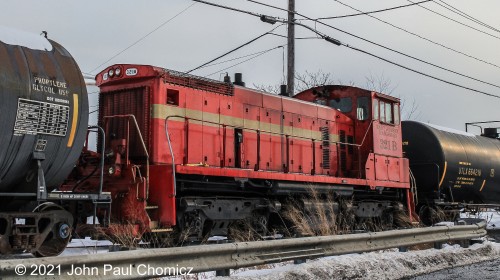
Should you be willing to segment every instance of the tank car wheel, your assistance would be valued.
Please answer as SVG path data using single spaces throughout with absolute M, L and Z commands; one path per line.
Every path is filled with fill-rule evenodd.
M 71 238 L 72 229 L 70 224 L 62 222 L 55 225 L 45 239 L 40 247 L 32 254 L 36 257 L 47 257 L 60 255 L 66 248 Z M 32 212 L 44 212 L 54 210 L 65 210 L 62 207 L 54 203 L 49 202 L 38 205 Z

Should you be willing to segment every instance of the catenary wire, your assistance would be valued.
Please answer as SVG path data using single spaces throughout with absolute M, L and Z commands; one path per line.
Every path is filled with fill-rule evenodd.
M 178 13 L 161 24 L 151 31 L 137 40 L 133 43 L 110 58 L 96 67 L 92 70 L 89 72 L 91 73 L 98 69 L 110 61 L 123 53 L 143 40 L 159 29 L 167 24 L 171 21 L 185 12 L 189 9 L 196 4 L 195 2 Z

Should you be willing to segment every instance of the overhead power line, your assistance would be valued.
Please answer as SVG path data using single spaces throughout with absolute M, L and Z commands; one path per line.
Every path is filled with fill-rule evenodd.
M 410 71 L 427 77 L 444 83 L 468 90 L 478 93 L 486 95 L 491 97 L 500 98 L 500 96 L 496 95 L 490 93 L 465 86 L 452 82 L 445 80 L 429 74 L 427 74 L 421 71 L 416 70 L 398 63 L 392 61 L 371 53 L 351 46 L 350 45 L 342 45 L 351 49 L 368 55 L 384 61 L 399 67 Z
M 249 57 L 260 54 L 269 50 L 272 50 L 276 48 L 272 48 L 272 49 L 263 50 L 263 51 L 256 52 L 249 54 L 237 57 L 230 59 L 229 59 L 215 63 L 208 64 L 200 68 L 200 69 L 214 66 L 222 64 L 233 61 L 248 57 Z
M 495 84 L 491 83 L 454 71 L 430 62 L 424 60 L 410 55 L 375 42 L 361 37 L 345 31 L 334 27 L 328 24 L 324 23 L 320 21 L 316 21 L 319 23 L 326 26 L 354 37 L 382 48 L 398 54 L 420 62 L 437 68 L 460 76 L 479 82 L 485 84 L 495 87 L 500 88 L 500 86 Z M 350 8 L 359 12 L 363 12 L 353 7 L 343 3 L 337 0 L 333 0 Z M 401 29 L 401 28 L 381 20 L 376 17 L 371 15 L 367 15 L 390 25 L 396 28 Z M 310 19 L 304 15 L 297 13 L 297 15 Z M 255 3 L 260 3 L 260 2 L 252 0 L 246 0 Z M 422 37 L 416 34 L 410 33 L 416 36 Z M 269 7 L 271 5 L 263 4 Z M 274 7 L 277 9 L 282 9 L 278 7 Z M 496 67 L 500 68 L 500 66 Z
M 317 37 L 295 37 L 296 40 L 311 39 L 321 39 L 323 38 Z M 287 36 L 279 34 L 273 33 L 269 33 L 269 35 L 273 35 L 278 37 L 287 38 L 288 38 Z
M 423 63 L 437 68 L 463 77 L 476 81 L 481 83 L 500 88 L 500 86 L 495 84 L 490 83 L 461 73 L 438 65 L 410 55 L 404 53 L 384 46 L 374 43 L 376 45 L 404 56 L 415 60 Z M 411 32 L 380 19 L 372 15 L 366 15 L 387 24 L 393 27 L 408 33 L 412 35 L 418 36 L 418 37 L 428 41 L 434 42 L 417 34 Z M 359 12 L 363 12 L 338 0 L 333 0 L 343 5 Z
M 124 49 L 120 51 L 116 54 L 90 71 L 89 72 L 91 73 L 98 69 L 110 61 L 123 53 L 143 40 L 167 24 L 174 19 L 182 14 L 190 8 L 196 4 L 197 3 L 192 4 L 181 11 L 158 26 L 154 29 L 146 34 Z
M 419 38 L 441 47 L 448 50 L 469 58 L 473 59 L 477 61 L 500 69 L 500 66 L 498 65 L 476 57 L 461 51 L 452 48 L 440 43 L 431 40 L 422 36 L 399 27 L 375 17 L 368 14 L 368 15 L 393 27 L 401 30 Z M 301 16 L 306 19 L 314 21 L 317 23 L 335 30 L 364 41 L 375 45 L 392 51 L 393 50 L 382 45 L 366 39 L 349 32 L 340 29 L 316 19 L 311 18 L 304 15 L 296 12 L 297 15 Z M 245 0 L 247 1 L 269 7 L 279 10 L 286 11 L 288 10 L 279 7 L 263 3 L 258 1 L 252 0 Z M 354 10 L 356 10 L 355 8 L 348 6 Z
M 225 68 L 212 73 L 204 77 L 208 77 L 221 72 L 229 69 L 236 66 L 246 62 L 254 59 L 271 51 L 279 48 L 283 48 L 284 46 L 285 45 L 282 45 L 275 47 L 258 53 L 252 57 L 250 57 L 250 58 Z
M 317 20 L 332 19 L 344 18 L 349 17 L 357 16 L 361 15 L 365 15 L 382 12 L 394 10 L 398 9 L 412 6 L 432 1 L 433 0 L 424 0 L 426 1 L 422 1 L 405 5 L 398 6 L 384 9 L 367 12 L 362 12 L 354 14 L 344 15 L 340 16 L 324 17 L 317 18 Z M 254 1 L 248 0 L 249 1 L 253 2 Z
M 483 91 L 475 89 L 452 82 L 433 76 L 403 65 L 384 58 L 380 56 L 374 54 L 349 45 L 341 42 L 340 41 L 320 32 L 313 28 L 303 24 L 295 22 L 295 24 L 303 27 L 313 32 L 327 41 L 334 44 L 339 46 L 341 45 L 351 49 L 371 56 L 394 65 L 410 71 L 445 83 L 451 85 L 485 95 L 492 97 L 500 98 L 500 96 L 496 95 Z M 298 15 L 307 18 L 309 18 L 299 13 L 295 12 Z M 285 23 L 286 21 L 281 20 L 279 21 Z M 255 15 L 260 17 L 262 15 Z M 227 6 L 223 6 L 224 8 Z
M 436 4 L 452 12 L 461 16 L 478 24 L 491 30 L 498 32 L 500 32 L 500 30 L 489 25 L 471 16 L 464 12 L 449 4 L 444 1 L 440 0 L 438 0 L 440 3 L 433 1 Z
M 423 36 L 403 28 L 395 25 L 391 23 L 374 16 L 367 14 L 367 16 L 371 17 L 377 20 L 394 28 L 402 31 L 423 40 L 443 48 L 461 55 L 471 58 L 475 60 L 495 67 L 500 69 L 500 66 L 496 64 L 487 61 L 476 57 L 461 51 L 455 49 L 427 38 Z M 333 0 L 336 2 L 357 11 L 361 11 L 360 10 L 353 7 L 338 0 Z
M 184 73 L 188 74 L 205 66 L 209 64 L 238 50 L 250 44 L 267 35 L 272 33 L 277 28 L 282 26 L 283 25 L 279 25 L 269 31 L 262 34 L 254 38 L 249 41 L 242 44 L 235 48 L 205 63 L 186 72 Z M 235 9 L 228 9 L 231 10 L 240 12 L 239 11 L 241 10 Z M 204 3 L 204 1 L 200 1 L 198 2 Z M 257 14 L 256 16 L 260 17 L 261 16 Z M 197 1 L 199 0 L 195 0 L 193 1 Z M 220 5 L 216 5 L 217 7 Z
M 435 11 L 419 4 L 416 6 L 418 6 L 430 12 L 440 16 L 456 23 L 466 27 L 468 28 L 484 34 L 497 39 L 500 39 L 500 37 L 496 36 L 492 34 L 473 27 L 471 26 L 454 19 L 451 18 Z M 416 3 L 410 0 L 406 0 L 411 3 Z

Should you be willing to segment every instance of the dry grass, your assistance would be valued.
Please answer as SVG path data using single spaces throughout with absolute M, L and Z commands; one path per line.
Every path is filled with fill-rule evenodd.
M 106 228 L 97 227 L 96 230 L 97 234 L 114 243 L 114 244 L 118 244 L 124 247 L 129 248 L 136 248 L 141 240 L 141 238 L 143 233 L 138 232 L 138 226 L 130 223 L 125 224 L 113 223 Z
M 228 239 L 233 240 L 237 242 L 255 241 L 263 239 L 261 238 L 263 237 L 259 234 L 257 232 L 253 227 L 251 222 L 247 220 L 245 220 L 241 221 L 233 222 L 228 231 Z
M 346 223 L 341 222 L 346 217 L 336 215 L 336 208 L 339 204 L 335 202 L 332 194 L 323 195 L 318 193 L 316 189 L 310 188 L 309 191 L 309 200 L 297 200 L 291 199 L 289 206 L 284 212 L 284 218 L 291 223 L 291 232 L 298 236 L 315 236 L 334 235 L 344 232 Z

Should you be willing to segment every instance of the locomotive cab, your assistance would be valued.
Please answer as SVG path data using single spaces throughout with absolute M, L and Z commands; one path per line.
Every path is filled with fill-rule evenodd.
M 339 128 L 340 142 L 346 143 L 348 152 L 346 161 L 349 165 L 350 172 L 344 175 L 350 177 L 383 181 L 404 182 L 409 182 L 408 161 L 403 156 L 401 145 L 400 103 L 399 99 L 383 94 L 354 87 L 340 86 L 320 86 L 297 94 L 295 98 L 312 102 L 333 108 L 353 121 L 353 127 L 347 131 L 347 135 L 343 138 L 344 132 Z

